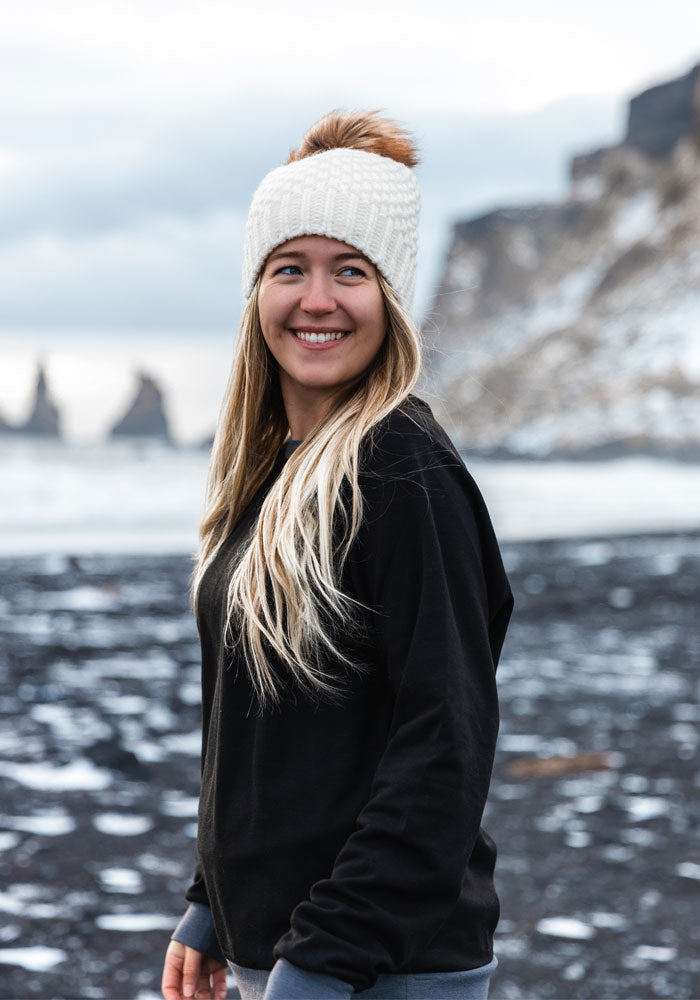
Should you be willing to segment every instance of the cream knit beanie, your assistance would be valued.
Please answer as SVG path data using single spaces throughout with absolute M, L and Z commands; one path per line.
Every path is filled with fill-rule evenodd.
M 332 148 L 274 169 L 264 177 L 253 197 L 246 224 L 243 263 L 243 295 L 248 300 L 259 273 L 271 251 L 284 242 L 302 235 L 322 235 L 342 241 L 358 249 L 374 263 L 402 301 L 407 311 L 411 308 L 415 283 L 417 232 L 420 202 L 418 182 L 411 168 L 388 157 L 353 148 Z

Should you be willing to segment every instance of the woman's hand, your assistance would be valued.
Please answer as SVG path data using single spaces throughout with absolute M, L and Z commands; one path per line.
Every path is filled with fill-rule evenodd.
M 213 958 L 174 940 L 169 943 L 165 956 L 161 988 L 164 1000 L 188 1000 L 194 996 L 199 1000 L 225 1000 L 227 989 L 227 965 L 222 965 Z

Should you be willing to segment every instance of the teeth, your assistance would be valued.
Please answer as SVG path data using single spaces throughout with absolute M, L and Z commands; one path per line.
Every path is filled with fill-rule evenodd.
M 318 334 L 314 332 L 309 332 L 298 330 L 293 331 L 297 337 L 311 343 L 324 343 L 331 340 L 341 339 L 342 337 L 346 335 L 346 332 L 338 332 L 322 334 Z

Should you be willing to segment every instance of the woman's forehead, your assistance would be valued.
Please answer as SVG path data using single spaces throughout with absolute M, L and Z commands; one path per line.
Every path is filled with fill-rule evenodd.
M 339 240 L 319 235 L 304 235 L 289 240 L 275 247 L 268 259 L 287 254 L 293 254 L 309 256 L 317 256 L 330 259 L 342 256 L 355 256 L 369 261 L 365 254 L 351 245 Z

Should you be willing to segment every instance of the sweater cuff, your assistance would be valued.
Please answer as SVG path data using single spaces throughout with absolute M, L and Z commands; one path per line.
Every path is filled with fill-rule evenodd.
M 211 957 L 223 965 L 228 964 L 220 948 L 214 927 L 210 908 L 202 903 L 191 902 L 187 910 L 172 934 L 170 940 L 175 940 Z
M 354 989 L 352 985 L 330 975 L 315 972 L 297 967 L 284 958 L 278 958 L 269 976 L 263 1000 L 307 1000 L 312 997 L 316 1000 L 346 1000 L 352 996 Z

